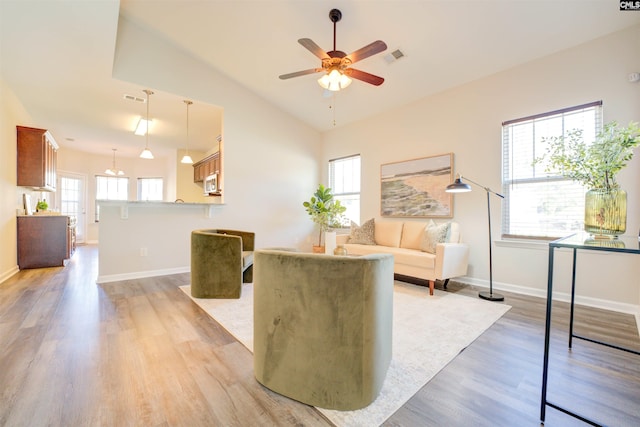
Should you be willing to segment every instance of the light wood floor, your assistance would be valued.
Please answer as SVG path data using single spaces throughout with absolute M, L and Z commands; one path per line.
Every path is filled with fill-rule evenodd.
M 97 285 L 97 247 L 80 247 L 67 267 L 22 271 L 0 285 L 0 426 L 331 426 L 315 409 L 270 392 L 254 381 L 251 354 L 177 288 L 189 282 L 189 274 L 185 274 Z M 504 293 L 512 309 L 456 358 L 386 422 L 385 426 L 539 426 L 545 300 Z M 566 343 L 567 304 L 556 303 L 549 385 L 549 399 L 610 426 L 640 426 L 640 357 L 578 340 L 569 352 Z M 577 331 L 640 350 L 640 340 L 633 316 L 580 307 L 577 312 Z M 579 426 L 583 423 L 548 407 L 546 426 Z M 451 282 L 449 291 L 476 297 L 477 289 Z

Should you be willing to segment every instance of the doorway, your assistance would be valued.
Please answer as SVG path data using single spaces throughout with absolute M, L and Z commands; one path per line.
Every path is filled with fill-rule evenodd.
M 72 216 L 76 218 L 76 244 L 85 243 L 86 235 L 86 175 L 69 172 L 64 172 L 58 171 L 58 177 L 56 197 L 56 201 L 62 215 Z

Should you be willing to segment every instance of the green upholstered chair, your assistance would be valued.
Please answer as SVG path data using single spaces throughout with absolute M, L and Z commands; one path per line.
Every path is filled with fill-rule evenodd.
M 263 249 L 255 252 L 254 269 L 254 367 L 256 379 L 266 387 L 280 394 L 310 405 L 337 410 L 353 410 L 363 408 L 375 400 L 380 391 L 392 357 L 393 269 L 393 256 L 389 254 L 374 254 L 358 257 L 338 256 Z
M 249 283 L 253 281 L 253 256 L 255 233 L 233 230 L 215 229 L 211 230 L 196 230 L 191 232 L 191 295 L 196 298 L 240 298 L 242 283 Z

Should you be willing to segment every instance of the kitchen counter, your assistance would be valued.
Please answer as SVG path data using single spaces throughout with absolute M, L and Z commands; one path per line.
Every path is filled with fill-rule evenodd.
M 213 217 L 215 209 L 225 205 L 222 203 L 212 203 L 190 202 L 174 202 L 152 201 L 98 201 L 100 206 L 111 207 L 116 207 L 120 208 L 120 219 L 127 219 L 129 215 L 129 209 L 135 208 L 136 209 L 140 208 L 143 209 L 147 208 L 164 209 L 201 209 L 205 217 L 209 218 Z

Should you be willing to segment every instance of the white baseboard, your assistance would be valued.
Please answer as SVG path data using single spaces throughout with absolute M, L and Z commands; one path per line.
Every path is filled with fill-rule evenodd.
M 0 283 L 2 283 L 14 275 L 19 272 L 19 267 L 16 265 L 7 271 L 1 274 L 0 275 Z
M 186 273 L 190 272 L 190 267 L 186 266 L 187 267 L 180 267 L 169 269 L 155 270 L 135 272 L 118 274 L 110 275 L 99 275 L 96 281 L 99 284 L 111 282 L 128 280 L 152 277 L 170 275 L 175 274 Z
M 595 298 L 576 295 L 575 300 L 576 304 L 635 315 L 640 330 L 640 305 L 629 304 Z M 542 298 L 547 299 L 547 291 L 542 289 L 526 287 L 517 285 L 494 281 L 493 286 L 494 289 Z M 488 280 L 480 279 L 465 276 L 453 279 L 463 283 L 488 288 L 489 284 Z M 570 302 L 572 296 L 568 293 L 562 292 L 553 292 L 553 301 Z

